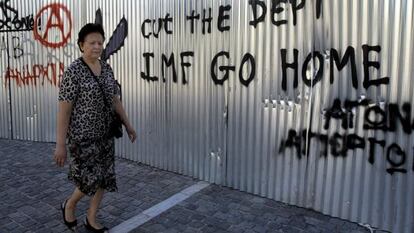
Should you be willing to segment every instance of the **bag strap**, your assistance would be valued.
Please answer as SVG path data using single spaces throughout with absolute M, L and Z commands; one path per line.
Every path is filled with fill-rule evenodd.
M 103 89 L 103 88 L 99 82 L 96 76 L 91 69 L 88 64 L 84 61 L 82 57 L 80 59 L 88 69 L 92 75 L 94 79 L 97 83 L 102 94 L 104 102 L 107 108 L 111 109 L 106 97 L 106 95 Z M 117 84 L 119 85 L 118 82 Z

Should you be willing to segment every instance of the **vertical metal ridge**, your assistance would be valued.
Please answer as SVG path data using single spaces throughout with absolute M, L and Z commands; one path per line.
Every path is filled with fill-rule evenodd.
M 211 182 L 228 186 L 291 204 L 314 209 L 330 215 L 396 232 L 412 232 L 414 228 L 413 218 L 414 201 L 410 196 L 413 190 L 413 136 L 404 132 L 397 118 L 397 131 L 364 129 L 366 108 L 378 106 L 389 114 L 389 105 L 395 103 L 404 118 L 403 103 L 412 106 L 414 93 L 411 77 L 413 72 L 414 5 L 412 1 L 396 1 L 378 0 L 323 1 L 322 14 L 317 19 L 315 0 L 306 2 L 304 7 L 295 12 L 297 25 L 293 24 L 294 12 L 290 2 L 279 3 L 269 0 L 261 1 L 267 5 L 266 18 L 255 27 L 248 25 L 253 16 L 249 1 L 227 0 L 193 0 L 121 1 L 101 0 L 75 2 L 42 0 L 32 2 L 11 0 L 10 4 L 19 9 L 19 16 L 36 15 L 42 7 L 59 2 L 69 9 L 72 19 L 71 37 L 64 47 L 52 48 L 42 45 L 31 32 L 9 32 L 0 34 L 1 85 L 0 96 L 0 137 L 39 141 L 54 141 L 55 133 L 58 87 L 48 81 L 19 86 L 15 80 L 10 80 L 10 90 L 6 86 L 6 68 L 22 70 L 27 65 L 30 70 L 33 66 L 61 62 L 67 67 L 79 54 L 76 42 L 77 33 L 85 22 L 94 22 L 96 9 L 101 8 L 107 40 L 123 16 L 128 21 L 128 36 L 123 47 L 108 60 L 123 88 L 123 103 L 132 123 L 137 128 L 138 138 L 135 144 L 130 143 L 126 136 L 116 142 L 117 155 L 122 157 Z M 327 120 L 326 114 L 338 98 L 343 109 L 345 100 L 360 101 L 364 99 L 371 99 L 370 106 L 359 106 L 352 109 L 354 127 L 343 128 L 341 119 L 331 119 L 328 127 L 324 127 Z M 349 149 L 345 156 L 332 154 L 331 148 L 335 141 L 327 143 L 327 147 L 319 140 L 323 135 L 331 139 L 337 132 L 340 136 L 356 134 L 365 140 L 365 148 Z M 406 152 L 405 174 L 388 174 L 387 170 L 390 165 L 387 150 L 394 141 Z M 370 80 L 390 77 L 388 85 L 364 87 L 365 74 L 363 45 L 380 46 L 382 51 L 370 51 L 367 60 L 380 62 L 380 68 L 369 67 Z M 358 88 L 353 87 L 350 60 L 340 71 L 337 64 L 331 65 L 334 48 L 342 59 L 350 45 L 354 49 Z M 168 12 L 173 19 L 171 26 L 172 34 L 166 34 L 163 27 L 157 37 L 143 38 L 141 30 L 144 20 L 150 20 L 146 30 L 158 30 L 158 19 L 165 17 Z M 220 65 L 235 66 L 223 84 L 215 84 L 211 76 L 211 60 L 221 51 L 228 52 L 230 58 L 220 57 L 214 70 L 220 80 L 224 77 L 224 71 L 219 69 Z M 287 67 L 287 86 L 283 88 L 282 49 L 286 49 L 286 63 L 294 62 L 294 50 L 298 50 L 298 87 L 293 86 L 293 68 Z M 248 52 L 256 59 L 256 75 L 247 87 L 240 82 L 239 73 L 246 79 L 252 67 L 248 64 L 239 72 L 243 57 Z M 230 16 L 226 23 L 232 30 L 221 32 L 217 29 L 219 6 L 231 5 Z M 173 81 L 172 67 L 165 66 L 165 83 L 162 78 L 162 54 L 169 58 L 173 53 L 178 80 Z M 141 72 L 147 72 L 144 56 L 145 52 L 154 52 L 154 57 L 150 59 L 150 75 L 157 76 L 158 81 L 142 79 Z M 376 145 L 374 162 L 370 161 L 369 141 L 369 137 L 385 140 L 385 148 Z M 212 11 L 211 33 L 202 33 L 203 9 L 207 14 L 210 7 Z M 19 58 L 13 58 L 12 40 L 21 39 L 21 46 L 28 54 Z M 192 66 L 184 68 L 188 84 L 184 84 L 181 55 L 183 51 L 194 51 L 194 57 L 185 58 Z M 190 23 L 186 18 L 193 10 L 200 15 L 200 20 L 195 23 L 194 34 L 190 33 Z M 272 3 L 279 4 L 284 10 L 280 13 L 272 14 Z M 59 36 L 58 32 L 52 31 L 45 38 L 51 42 Z M 2 37 L 6 37 L 10 59 L 2 47 Z M 322 60 L 312 59 L 304 66 L 307 57 L 320 54 Z M 272 20 L 287 19 L 287 24 L 276 26 Z M 286 145 L 288 140 L 301 145 L 298 150 L 295 145 Z M 318 81 L 315 75 L 323 68 L 323 74 Z M 332 84 L 330 78 L 331 67 L 334 77 Z M 320 154 L 327 148 L 326 157 Z M 306 79 L 313 80 L 311 84 L 305 83 Z M 380 119 L 378 114 L 371 118 Z

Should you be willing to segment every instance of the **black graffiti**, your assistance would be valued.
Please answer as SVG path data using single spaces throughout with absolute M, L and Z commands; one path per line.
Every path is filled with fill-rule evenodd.
M 209 16 L 210 17 L 206 18 L 206 9 L 203 9 L 202 29 L 202 34 L 204 34 L 206 33 L 206 23 L 208 23 L 207 25 L 208 27 L 207 32 L 210 33 L 211 33 L 211 19 L 212 21 L 211 12 L 211 8 L 209 8 Z M 187 16 L 187 20 L 189 20 L 191 24 L 190 26 L 191 34 L 194 34 L 195 22 L 195 20 L 199 20 L 200 18 L 200 14 L 198 14 L 196 15 L 194 10 L 193 10 L 190 16 Z
M 19 13 L 17 9 L 14 8 L 9 5 L 10 1 L 11 0 L 3 0 L 5 1 L 0 1 L 0 9 L 2 13 L 3 17 L 4 18 L 0 18 L 0 32 L 26 31 L 32 31 L 35 24 L 33 14 L 23 17 L 19 17 Z M 40 20 L 38 24 L 40 28 Z
M 176 83 L 177 81 L 177 73 L 176 71 L 174 54 L 173 52 L 168 60 L 166 56 L 167 55 L 162 54 L 162 68 L 161 66 L 162 76 L 163 82 L 166 82 L 165 75 L 165 64 L 167 67 L 172 66 L 172 68 L 173 82 Z
M 12 36 L 10 41 L 12 45 L 11 47 L 12 49 L 11 54 L 14 59 L 16 59 L 22 57 L 24 53 L 22 48 L 22 44 L 20 40 L 20 37 L 16 36 Z M 0 48 L 0 52 L 6 51 L 7 57 L 9 57 L 9 50 L 10 46 L 6 43 L 6 40 L 4 36 L 1 37 Z
M 397 122 L 400 122 L 403 130 L 405 133 L 410 134 L 412 133 L 412 129 L 414 129 L 414 119 L 411 124 L 411 103 L 404 103 L 402 106 L 402 110 L 405 114 L 402 114 L 398 105 L 396 104 L 389 104 L 385 110 L 378 107 L 380 106 L 375 106 L 366 110 L 365 114 L 365 118 L 364 129 L 370 129 L 388 131 L 395 132 L 397 128 Z M 373 111 L 376 116 L 380 115 L 380 119 L 378 120 L 375 118 L 370 117 Z
M 191 67 L 191 63 L 185 61 L 186 57 L 192 57 L 194 56 L 194 52 L 190 51 L 186 51 L 188 52 L 183 52 L 180 54 L 181 62 L 182 76 L 183 80 L 182 82 L 183 84 L 187 84 L 186 77 L 185 67 Z
M 289 130 L 287 139 L 280 144 L 279 153 L 281 153 L 287 148 L 292 147 L 296 149 L 296 154 L 299 159 L 303 156 L 308 155 L 311 149 L 310 144 L 312 138 L 317 139 L 322 144 L 320 152 L 320 157 L 327 157 L 329 152 L 328 147 L 330 145 L 330 154 L 336 157 L 340 156 L 345 157 L 349 149 L 353 150 L 358 148 L 365 149 L 365 142 L 363 138 L 355 134 L 343 135 L 335 133 L 329 137 L 325 134 L 318 134 L 304 129 L 300 135 L 294 130 Z M 305 143 L 309 146 L 305 148 Z
M 380 154 L 375 149 L 380 146 L 387 162 L 389 166 L 386 170 L 389 174 L 393 174 L 397 172 L 406 174 L 407 170 L 404 166 L 407 161 L 407 153 L 396 143 L 392 143 L 387 146 L 385 140 L 379 140 L 372 137 L 364 138 L 356 134 L 341 134 L 336 132 L 331 135 L 311 132 L 305 129 L 300 133 L 293 129 L 290 129 L 288 133 L 287 139 L 281 141 L 279 148 L 279 154 L 285 153 L 286 149 L 291 148 L 295 150 L 297 158 L 300 159 L 309 155 L 311 148 L 312 142 L 316 142 L 321 144 L 320 152 L 319 156 L 325 158 L 330 154 L 335 157 L 347 157 L 349 151 L 358 149 L 365 150 L 368 144 L 368 152 L 369 154 L 368 161 L 371 165 L 375 164 L 375 156 Z M 414 164 L 413 162 L 412 170 L 414 171 Z
M 15 60 L 22 59 L 26 59 L 32 61 L 30 62 L 38 63 L 40 62 L 36 62 L 39 58 L 36 50 L 36 44 L 34 40 L 26 33 L 22 33 L 17 36 L 12 36 L 7 44 L 4 36 L 1 37 L 0 44 L 0 52 L 6 51 L 5 52 L 8 58 L 17 59 Z M 73 49 L 78 46 L 73 43 L 68 43 L 63 47 L 61 55 L 57 54 L 53 48 L 48 48 L 46 47 L 42 48 L 42 53 L 46 58 L 47 63 L 57 63 L 61 61 L 63 55 L 64 58 L 73 58 L 75 55 L 76 50 Z
M 319 66 L 319 69 L 317 69 L 316 74 L 314 79 L 308 79 L 306 74 L 308 65 L 312 60 L 316 58 L 319 60 L 319 64 L 323 64 L 324 58 L 323 57 L 321 53 L 317 51 L 311 53 L 306 57 L 302 70 L 302 76 L 304 84 L 308 86 L 312 86 L 312 87 L 322 80 L 324 68 L 324 66 L 322 65 Z
M 254 79 L 256 71 L 255 58 L 249 53 L 247 53 L 243 56 L 242 61 L 239 70 L 239 79 L 242 85 L 248 87 L 250 83 Z M 243 74 L 243 70 L 244 66 L 246 63 L 250 64 L 250 73 L 248 78 L 246 79 L 244 79 Z
M 5 39 L 3 36 L 0 45 L 0 50 L 2 51 L 6 51 L 8 59 L 9 57 L 10 59 L 10 53 L 12 56 L 12 58 L 17 59 L 21 58 L 25 53 L 24 54 L 21 37 L 17 36 L 12 36 L 10 40 L 9 39 L 9 43 L 11 43 L 11 47 L 8 43 L 7 44 Z
M 16 59 L 22 57 L 24 53 L 22 48 L 21 47 L 20 42 L 20 38 L 15 36 L 13 36 L 12 39 L 13 53 L 13 57 Z
M 292 12 L 293 18 L 293 25 L 296 26 L 297 22 L 297 17 L 298 11 L 303 9 L 306 4 L 306 0 L 271 0 L 271 6 L 269 10 L 271 15 L 271 21 L 273 25 L 278 26 L 284 25 L 288 24 L 288 20 L 286 18 L 280 19 L 281 16 L 288 15 L 284 11 L 290 8 Z M 264 22 L 268 10 L 267 6 L 265 2 L 260 0 L 249 0 L 249 4 L 251 8 L 253 15 L 253 19 L 248 23 L 255 28 L 260 23 Z M 316 18 L 319 19 L 322 13 L 322 0 L 316 0 Z M 259 7 L 261 11 L 260 16 L 258 13 Z M 290 7 L 286 6 L 290 3 Z
M 318 20 L 322 14 L 322 6 L 323 0 L 316 0 L 316 16 Z
M 312 51 L 307 56 L 302 66 L 302 79 L 305 85 L 309 86 L 313 86 L 322 80 L 324 69 L 324 56 L 318 51 Z M 330 67 L 330 83 L 334 83 L 334 64 L 340 72 L 348 63 L 350 63 L 352 74 L 351 72 L 352 85 L 356 90 L 358 87 L 358 83 L 357 68 L 355 60 L 355 49 L 349 45 L 341 59 L 337 50 L 333 48 L 329 49 L 331 55 L 329 59 Z M 371 86 L 388 85 L 390 77 L 385 77 L 377 79 L 371 79 L 369 70 L 371 66 L 376 69 L 380 69 L 380 64 L 378 61 L 370 60 L 369 56 L 372 51 L 380 53 L 382 47 L 378 46 L 362 45 L 364 74 L 363 86 L 366 90 Z M 287 49 L 281 49 L 280 51 L 282 63 L 282 88 L 285 92 L 288 86 L 287 82 L 288 76 L 288 69 L 292 69 L 294 71 L 293 80 L 293 87 L 295 90 L 298 86 L 298 72 L 299 66 L 298 55 L 299 51 L 296 49 L 293 50 L 293 61 L 287 61 Z M 319 61 L 316 76 L 311 80 L 307 78 L 306 71 L 309 65 L 314 63 L 315 58 Z
M 280 26 L 288 23 L 288 19 L 279 19 L 287 15 L 284 11 L 291 9 L 293 17 L 292 19 L 294 27 L 297 24 L 298 12 L 306 7 L 306 0 L 272 0 L 269 8 L 271 21 L 273 25 Z M 148 39 L 152 36 L 159 39 L 159 35 L 164 28 L 165 34 L 171 34 L 174 32 L 169 27 L 173 22 L 173 18 L 167 13 L 165 17 L 154 19 L 145 19 L 141 25 L 141 33 L 144 38 Z M 191 35 L 195 33 L 196 24 L 201 21 L 202 27 L 202 34 L 211 33 L 212 23 L 213 21 L 212 8 L 202 9 L 202 16 L 194 10 L 192 10 L 190 15 L 186 15 L 185 19 L 190 23 L 190 29 Z M 268 10 L 268 8 L 265 1 L 259 0 L 249 0 L 249 4 L 254 18 L 249 21 L 249 25 L 256 27 L 259 23 L 263 23 L 265 21 Z M 218 9 L 217 24 L 217 29 L 221 32 L 229 31 L 231 27 L 229 22 L 231 13 L 232 5 L 228 4 L 226 5 L 220 5 Z M 322 10 L 323 0 L 316 0 L 315 6 L 316 16 L 317 20 L 322 16 Z
M 267 10 L 267 7 L 265 2 L 258 0 L 249 0 L 249 5 L 251 6 L 253 15 L 253 20 L 250 21 L 249 24 L 256 28 L 257 24 L 264 21 L 265 19 L 266 14 Z M 258 14 L 258 8 L 256 7 L 260 7 L 262 11 L 262 13 L 259 17 Z
M 230 26 L 229 25 L 225 25 L 228 20 L 230 19 L 230 15 L 229 13 L 231 9 L 231 5 L 221 5 L 219 6 L 217 24 L 217 29 L 221 32 L 229 31 L 230 30 Z M 211 26 L 213 18 L 212 13 L 212 9 L 208 7 L 208 15 L 206 9 L 203 9 L 203 17 L 201 18 L 202 28 L 202 33 L 203 35 L 207 33 L 210 34 L 211 32 Z M 200 14 L 196 13 L 193 9 L 192 14 L 188 16 L 187 15 L 186 20 L 190 22 L 190 28 L 191 34 L 195 34 L 195 28 L 196 24 L 200 19 Z
M 3 53 L 5 54 L 7 58 L 9 57 L 9 53 L 8 46 L 6 40 L 7 39 L 3 36 L 1 36 L 0 39 L 0 58 L 3 57 Z M 1 66 L 0 69 L 0 73 L 3 73 L 4 72 L 3 68 L 7 68 L 5 66 Z
M 358 82 L 356 65 L 355 56 L 355 50 L 352 46 L 348 46 L 344 54 L 342 59 L 340 59 L 339 52 L 335 49 L 331 49 L 330 54 L 331 55 L 330 60 L 331 60 L 330 65 L 330 83 L 333 84 L 334 80 L 334 70 L 335 72 L 334 66 L 335 64 L 339 71 L 346 67 L 347 64 L 350 60 L 351 64 L 351 71 L 352 85 L 354 88 L 358 88 Z
M 354 127 L 354 115 L 353 111 L 356 107 L 361 106 L 368 106 L 368 105 L 371 101 L 367 99 L 364 99 L 360 101 L 357 101 L 345 100 L 343 106 L 340 99 L 335 99 L 333 102 L 332 107 L 328 108 L 324 114 L 325 120 L 324 129 L 328 129 L 330 127 L 331 119 L 337 119 L 341 120 L 341 127 L 345 129 L 352 128 Z
M 330 84 L 332 85 L 335 80 L 334 66 L 340 71 L 349 65 L 351 69 L 350 81 L 353 88 L 358 89 L 360 85 L 358 80 L 356 59 L 355 54 L 355 49 L 349 45 L 341 57 L 336 48 L 330 48 L 330 56 L 317 51 L 310 52 L 304 59 L 301 69 L 299 67 L 299 50 L 293 48 L 293 62 L 292 58 L 288 59 L 288 49 L 280 49 L 281 56 L 282 76 L 281 82 L 282 90 L 287 91 L 290 81 L 294 90 L 299 87 L 299 71 L 301 71 L 302 81 L 305 86 L 313 87 L 322 81 L 324 77 L 326 56 L 329 58 L 330 72 Z M 372 79 L 369 70 L 373 68 L 379 69 L 381 64 L 377 61 L 369 59 L 369 53 L 372 51 L 380 51 L 378 46 L 363 45 L 363 52 L 364 60 L 363 64 L 365 72 L 364 71 L 363 87 L 367 89 L 372 86 L 388 85 L 390 77 L 385 77 L 376 79 Z M 231 60 L 230 56 L 228 52 L 219 52 L 214 57 L 211 63 L 210 70 L 211 77 L 215 84 L 221 85 L 229 78 L 229 73 L 236 70 L 235 65 L 218 65 L 219 59 Z M 254 80 L 256 73 L 256 61 L 253 55 L 247 53 L 242 56 L 242 60 L 239 72 L 239 78 L 241 83 L 247 87 Z M 308 75 L 309 65 L 318 64 L 313 75 Z M 349 101 L 346 103 L 349 109 L 362 104 L 360 103 L 354 103 Z M 246 67 L 250 67 L 248 77 L 243 77 L 242 70 Z M 147 54 L 143 54 L 145 62 L 149 65 L 151 56 Z M 148 75 L 144 75 L 145 79 L 154 81 L 158 80 Z M 164 58 L 165 65 L 169 66 L 171 59 Z M 348 124 L 353 124 L 349 119 L 349 123 L 343 122 L 345 128 L 349 127 Z M 218 71 L 223 72 L 223 76 L 219 77 Z M 350 112 L 348 112 L 339 116 L 342 118 Z M 293 75 L 289 75 L 289 72 L 293 72 Z M 352 115 L 346 118 L 351 119 Z M 396 117 L 402 117 L 396 114 Z M 408 129 L 406 125 L 404 129 Z
M 219 15 L 217 25 L 218 30 L 221 32 L 228 31 L 230 30 L 230 26 L 223 26 L 223 23 L 230 18 L 228 14 L 225 14 L 226 12 L 231 10 L 231 5 L 228 5 L 224 6 L 220 6 L 219 9 Z
M 151 58 L 154 58 L 154 53 L 143 53 L 143 56 L 145 60 L 145 66 L 146 74 L 145 72 L 141 72 L 141 78 L 148 81 L 157 81 L 158 79 L 158 77 L 154 76 L 150 76 L 150 69 L 151 61 L 150 63 Z
M 162 54 L 161 70 L 163 83 L 164 82 L 166 81 L 165 76 L 165 65 L 168 67 L 172 66 L 173 72 L 173 82 L 177 82 L 177 75 L 176 71 L 175 56 L 173 52 L 168 60 L 166 54 Z M 141 78 L 148 81 L 157 81 L 160 79 L 156 76 L 151 76 L 151 61 L 155 58 L 153 53 L 147 52 L 149 53 L 143 53 L 143 55 L 145 62 L 145 72 L 141 72 Z M 190 68 L 191 67 L 191 63 L 185 59 L 189 58 L 194 57 L 194 52 L 190 51 L 186 51 L 181 53 L 180 54 L 181 65 L 182 83 L 184 85 L 188 83 L 186 76 L 186 68 Z
M 222 57 L 229 59 L 230 57 L 229 53 L 224 51 L 220 51 L 222 52 L 217 53 L 213 59 L 210 67 L 210 71 L 211 77 L 215 84 L 219 85 L 223 85 L 224 82 L 228 79 L 230 70 L 231 71 L 235 71 L 236 67 L 233 65 L 222 65 L 218 66 L 218 59 Z M 248 87 L 251 82 L 255 78 L 256 68 L 256 64 L 255 59 L 253 55 L 249 53 L 245 53 L 243 57 L 239 68 L 239 80 L 244 86 Z M 246 67 L 246 65 L 248 69 L 250 67 L 249 72 L 248 78 L 246 79 L 243 75 L 243 69 Z M 217 65 L 219 71 L 224 72 L 224 74 L 222 78 L 218 78 L 217 73 Z M 247 66 L 248 64 L 251 66 Z
M 396 132 L 400 124 L 402 129 L 406 134 L 411 134 L 414 128 L 414 120 L 411 115 L 411 103 L 403 103 L 401 109 L 398 104 L 394 103 L 384 104 L 383 108 L 375 104 L 369 99 L 365 99 L 358 101 L 345 100 L 343 104 L 340 99 L 335 99 L 331 107 L 328 108 L 324 114 L 325 120 L 324 129 L 328 129 L 332 119 L 340 120 L 342 129 L 354 128 L 354 109 L 360 106 L 364 107 L 364 117 L 363 128 L 366 129 L 379 130 L 391 132 Z
M 287 60 L 287 49 L 281 49 L 282 65 L 282 86 L 283 90 L 287 91 L 287 69 L 290 68 L 294 70 L 294 77 L 293 86 L 295 90 L 298 86 L 298 61 L 297 63 L 299 51 L 296 49 L 295 48 L 293 52 L 294 56 L 294 61 L 296 61 L 292 63 L 288 63 Z
M 170 27 L 173 22 L 173 18 L 171 17 L 169 13 L 167 13 L 164 18 L 152 19 L 145 19 L 142 24 L 141 27 L 141 32 L 143 37 L 147 39 L 148 39 L 152 36 L 156 37 L 154 38 L 158 38 L 161 31 L 163 29 L 166 34 L 173 34 L 173 32 L 171 28 Z M 147 31 L 147 26 L 151 29 Z
M 406 161 L 406 155 L 405 151 L 403 151 L 399 145 L 395 143 L 392 143 L 388 148 L 386 158 L 387 156 L 387 160 L 391 165 L 392 166 L 391 168 L 387 168 L 387 172 L 391 173 L 392 175 L 395 171 L 396 172 L 406 173 L 408 171 L 405 169 L 400 167 L 404 165 Z M 393 152 L 395 153 L 390 153 Z
M 219 69 L 221 72 L 225 72 L 223 77 L 220 80 L 217 76 L 216 71 L 216 66 L 218 59 L 218 58 L 223 56 L 227 58 L 227 59 L 231 57 L 230 56 L 228 52 L 222 51 L 215 55 L 215 56 L 212 61 L 212 65 L 210 67 L 210 71 L 212 79 L 216 85 L 217 84 L 221 85 L 228 79 L 229 75 L 229 71 L 235 71 L 235 66 L 220 66 Z
M 372 46 L 364 44 L 362 47 L 363 51 L 363 56 L 364 72 L 364 76 L 365 78 L 363 84 L 364 88 L 366 89 L 370 86 L 375 85 L 373 86 L 378 86 L 382 84 L 388 84 L 389 82 L 389 77 L 379 78 L 381 79 L 375 80 L 370 80 L 369 77 L 369 68 L 372 67 L 379 69 L 381 64 L 377 61 L 371 61 L 369 58 L 369 54 L 372 50 L 378 53 L 382 50 L 380 46 Z
M 368 159 L 369 163 L 374 164 L 375 162 L 375 146 L 378 145 L 382 147 L 384 151 L 385 144 L 385 140 L 378 140 L 375 138 L 370 137 L 370 138 L 367 139 L 369 143 L 369 157 Z
M 218 85 L 223 85 L 225 81 L 229 78 L 230 72 L 236 71 L 236 66 L 227 63 L 230 58 L 229 52 L 222 51 L 217 53 L 212 60 L 210 67 L 210 72 L 213 82 Z M 256 62 L 254 56 L 249 53 L 243 55 L 243 56 L 238 69 L 238 74 L 240 83 L 245 86 L 248 87 L 255 77 L 256 73 Z M 175 84 L 178 80 L 177 73 L 177 66 L 174 53 L 171 53 L 170 56 L 161 53 L 161 60 L 160 65 L 162 78 L 162 82 L 166 82 L 166 70 L 171 70 L 172 74 L 172 79 Z M 153 67 L 155 56 L 153 52 L 147 52 L 142 54 L 145 63 L 145 67 L 144 71 L 140 73 L 140 77 L 148 81 L 158 81 L 160 77 L 153 75 Z M 191 67 L 193 64 L 185 59 L 195 56 L 193 51 L 186 51 L 181 53 L 180 52 L 182 83 L 184 85 L 188 83 L 186 75 L 187 74 L 186 69 Z M 222 63 L 227 65 L 219 65 Z

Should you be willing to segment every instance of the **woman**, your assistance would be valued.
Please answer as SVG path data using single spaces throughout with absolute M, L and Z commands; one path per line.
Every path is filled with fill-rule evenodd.
M 87 24 L 79 31 L 78 43 L 82 56 L 74 61 L 66 70 L 60 86 L 57 121 L 57 141 L 54 159 L 59 167 L 64 166 L 68 152 L 70 156 L 68 178 L 77 186 L 71 196 L 63 202 L 61 206 L 64 222 L 69 229 L 73 229 L 77 224 L 75 213 L 76 204 L 86 195 L 91 196 L 90 204 L 85 221 L 86 228 L 94 232 L 104 232 L 108 229 L 97 222 L 96 215 L 105 190 L 113 192 L 117 190 L 114 165 L 114 138 L 108 134 L 112 111 L 117 111 L 132 143 L 136 138 L 136 133 L 130 123 L 119 98 L 119 91 L 116 84 L 111 67 L 105 62 L 99 59 L 103 51 L 104 31 L 101 25 L 95 24 Z

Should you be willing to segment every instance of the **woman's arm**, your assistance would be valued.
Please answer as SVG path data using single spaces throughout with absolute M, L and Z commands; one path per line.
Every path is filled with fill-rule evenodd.
M 122 104 L 118 96 L 114 96 L 113 100 L 114 104 L 114 108 L 117 114 L 120 116 L 121 120 L 125 127 L 131 142 L 134 142 L 137 136 L 136 137 L 136 133 L 134 129 L 130 123 L 126 113 Z
M 56 141 L 55 158 L 54 158 L 58 166 L 64 166 L 67 157 L 66 148 L 66 137 L 69 126 L 69 123 L 72 110 L 72 103 L 70 102 L 63 101 L 59 101 L 58 105 L 57 122 L 57 136 Z

